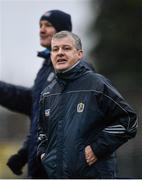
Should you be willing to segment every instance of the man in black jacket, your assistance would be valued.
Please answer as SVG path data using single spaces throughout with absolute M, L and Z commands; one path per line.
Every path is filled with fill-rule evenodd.
M 54 76 L 53 68 L 50 59 L 50 51 L 51 39 L 54 34 L 62 30 L 66 30 L 71 31 L 72 27 L 71 16 L 63 11 L 57 10 L 51 10 L 42 15 L 39 22 L 40 28 L 40 42 L 41 46 L 46 47 L 45 51 L 38 53 L 38 56 L 45 59 L 37 75 L 32 88 L 28 88 L 14 85 L 3 82 L 0 82 L 0 105 L 4 106 L 10 110 L 28 115 L 31 119 L 31 123 L 30 132 L 25 141 L 22 148 L 14 155 L 9 159 L 7 164 L 14 173 L 18 175 L 22 174 L 22 169 L 24 165 L 28 162 L 28 174 L 29 178 L 43 178 L 47 176 L 43 169 L 41 164 L 37 161 L 36 157 L 37 141 L 37 123 L 39 104 L 39 99 L 41 91 L 53 80 Z
M 54 35 L 51 42 L 51 58 L 56 75 L 56 79 L 53 80 L 50 85 L 46 87 L 42 93 L 40 101 L 39 133 L 38 140 L 39 138 L 38 152 L 37 154 L 40 158 L 44 166 L 49 178 L 53 179 L 56 178 L 60 179 L 64 178 L 97 179 L 110 179 L 115 178 L 115 163 L 114 152 L 123 144 L 136 135 L 137 127 L 137 123 L 136 114 L 124 99 L 105 77 L 90 70 L 82 62 L 83 54 L 81 42 L 78 36 L 70 32 L 63 31 Z

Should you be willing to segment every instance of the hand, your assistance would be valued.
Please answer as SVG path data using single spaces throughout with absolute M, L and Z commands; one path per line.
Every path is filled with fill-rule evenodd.
M 94 153 L 90 145 L 89 145 L 85 147 L 85 155 L 86 161 L 88 164 L 90 166 L 97 161 L 97 158 Z
M 41 156 L 41 160 L 42 160 L 45 154 L 46 153 L 42 153 Z
M 22 173 L 22 170 L 25 164 L 26 164 L 25 160 L 20 157 L 19 154 L 15 154 L 11 156 L 8 160 L 7 165 L 11 170 L 14 174 L 19 175 L 23 174 Z

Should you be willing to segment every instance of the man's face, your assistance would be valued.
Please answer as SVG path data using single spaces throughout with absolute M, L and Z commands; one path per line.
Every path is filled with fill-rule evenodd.
M 52 26 L 52 24 L 45 20 L 41 20 L 40 23 L 40 45 L 44 47 L 50 47 L 51 46 L 51 42 L 52 36 L 56 33 L 56 29 Z
M 52 39 L 51 46 L 52 50 L 51 53 L 51 57 L 52 63 L 54 67 L 54 69 L 58 72 L 66 70 L 73 66 L 75 63 L 83 57 L 83 53 L 82 50 L 78 50 L 76 49 L 74 39 L 72 37 L 68 36 L 60 39 Z

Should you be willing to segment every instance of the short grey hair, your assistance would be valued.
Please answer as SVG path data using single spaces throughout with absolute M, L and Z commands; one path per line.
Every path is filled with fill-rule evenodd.
M 73 39 L 75 44 L 75 48 L 78 50 L 82 50 L 82 44 L 81 39 L 78 37 L 79 36 L 71 32 L 67 31 L 61 31 L 53 35 L 52 39 L 61 39 L 65 37 L 69 37 L 68 36 L 72 37 L 72 39 Z

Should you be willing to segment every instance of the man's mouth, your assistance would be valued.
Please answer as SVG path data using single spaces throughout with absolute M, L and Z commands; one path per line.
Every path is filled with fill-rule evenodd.
M 57 59 L 57 63 L 59 64 L 63 64 L 67 62 L 67 60 L 65 59 Z
M 51 36 L 44 35 L 40 35 L 41 40 L 42 39 L 46 39 L 50 37 Z

